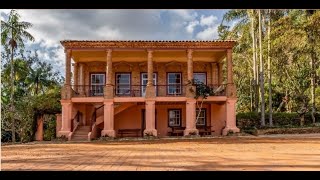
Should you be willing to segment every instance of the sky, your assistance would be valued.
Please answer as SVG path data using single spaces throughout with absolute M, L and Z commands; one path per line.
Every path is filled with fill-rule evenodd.
M 65 56 L 63 48 L 59 41 L 64 40 L 209 40 L 218 39 L 217 27 L 221 22 L 223 14 L 228 10 L 185 10 L 181 9 L 173 10 L 158 9 L 152 10 L 150 9 L 146 10 L 140 9 L 132 10 L 110 10 L 99 10 L 95 9 L 87 10 L 75 10 L 65 9 L 53 10 L 29 9 L 27 10 L 21 9 L 17 11 L 21 16 L 21 20 L 32 23 L 34 26 L 27 30 L 35 37 L 35 42 L 26 42 L 26 49 L 33 50 L 37 50 L 40 60 L 49 61 L 57 71 L 64 75 L 65 69 Z M 0 10 L 1 20 L 6 20 L 9 9 Z

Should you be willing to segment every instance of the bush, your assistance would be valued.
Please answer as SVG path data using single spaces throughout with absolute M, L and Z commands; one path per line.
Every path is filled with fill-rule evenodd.
M 273 113 L 273 123 L 274 127 L 293 127 L 300 126 L 300 117 L 298 113 L 285 113 L 281 112 L 279 113 Z M 260 120 L 261 114 L 259 113 L 253 112 L 249 112 L 247 113 L 239 113 L 236 115 L 237 121 L 237 127 L 241 129 L 251 129 L 255 127 L 257 128 L 261 128 L 260 125 Z M 307 113 L 306 115 L 305 113 L 305 125 L 311 125 L 312 123 L 311 113 Z M 270 114 L 266 113 L 265 118 L 266 126 L 268 126 L 269 122 L 269 115 Z M 315 116 L 316 120 L 320 118 L 320 114 L 316 112 Z
M 56 138 L 56 116 L 54 115 L 49 115 L 49 117 L 47 118 L 45 118 L 44 123 L 44 139 L 45 141 L 49 141 Z

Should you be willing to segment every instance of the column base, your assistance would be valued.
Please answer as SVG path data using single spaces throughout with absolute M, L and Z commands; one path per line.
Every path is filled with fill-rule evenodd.
M 239 133 L 240 131 L 240 129 L 236 127 L 232 127 L 234 128 L 224 128 L 222 132 L 222 135 L 225 136 L 230 132 L 235 133 Z
M 184 131 L 184 136 L 195 135 L 199 135 L 199 133 L 198 129 L 187 129 L 185 130 Z
M 59 131 L 57 137 L 62 137 L 65 136 L 63 137 L 68 138 L 70 133 L 72 132 L 70 131 Z
M 115 137 L 115 131 L 113 130 L 102 130 L 101 132 L 101 136 L 104 137 Z
M 145 129 L 143 133 L 144 136 L 152 136 L 157 137 L 157 130 L 155 129 Z

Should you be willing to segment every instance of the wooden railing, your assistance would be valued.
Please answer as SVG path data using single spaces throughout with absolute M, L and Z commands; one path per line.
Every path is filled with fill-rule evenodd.
M 90 123 L 91 121 L 90 127 L 91 125 L 90 133 L 93 129 L 93 127 L 95 124 L 97 116 L 97 111 L 101 108 L 105 106 L 103 105 L 101 106 L 97 108 L 96 107 L 92 115 L 91 119 Z
M 114 96 L 117 97 L 144 97 L 146 92 L 146 85 L 117 85 L 115 86 L 114 87 Z M 85 97 L 104 96 L 104 86 L 106 85 L 76 85 L 78 86 L 73 85 L 72 88 L 72 96 L 75 97 Z M 179 96 L 181 97 L 186 96 L 187 90 L 188 90 L 187 85 L 181 84 L 170 85 L 166 84 L 167 85 L 155 85 L 156 95 L 156 96 L 161 97 Z M 225 96 L 226 94 L 226 84 L 209 84 L 206 86 L 208 86 L 214 90 L 214 96 Z
M 81 116 L 81 112 L 79 111 L 77 111 L 76 115 L 74 117 L 71 121 L 71 132 L 74 132 L 78 126 L 78 125 L 80 121 Z

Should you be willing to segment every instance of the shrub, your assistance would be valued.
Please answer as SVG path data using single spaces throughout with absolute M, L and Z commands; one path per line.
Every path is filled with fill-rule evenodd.
M 298 113 L 285 113 L 281 112 L 279 113 L 273 113 L 273 121 L 274 127 L 295 127 L 300 125 L 300 117 Z M 237 126 L 241 129 L 251 129 L 255 127 L 260 128 L 260 118 L 261 114 L 259 113 L 253 112 L 249 112 L 247 113 L 238 113 L 236 117 L 237 119 Z M 312 114 L 309 113 L 305 114 L 305 125 L 310 125 L 312 124 L 312 120 L 311 115 Z M 268 126 L 269 119 L 269 115 L 270 114 L 266 113 L 265 118 L 266 126 Z M 316 119 L 320 119 L 320 113 L 315 113 Z

